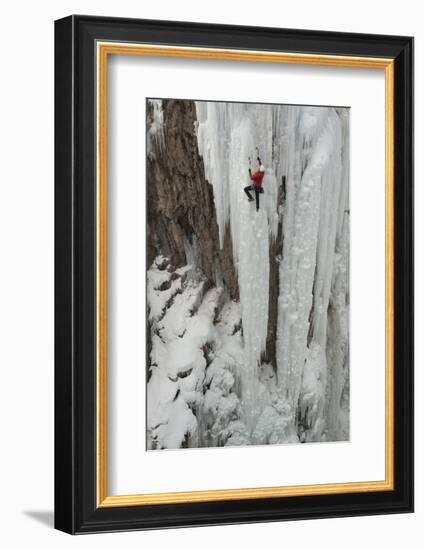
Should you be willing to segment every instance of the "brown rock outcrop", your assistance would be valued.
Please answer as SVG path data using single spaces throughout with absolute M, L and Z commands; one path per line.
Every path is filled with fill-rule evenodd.
M 280 212 L 279 219 L 277 238 L 270 243 L 269 254 L 269 291 L 268 314 L 268 323 L 266 345 L 266 350 L 262 359 L 266 362 L 271 363 L 275 371 L 277 367 L 276 356 L 276 338 L 278 315 L 278 300 L 280 292 L 279 279 L 279 267 L 283 252 L 282 214 Z M 278 191 L 277 204 L 278 210 L 282 207 L 284 200 L 285 188 L 285 177 Z
M 234 268 L 231 238 L 227 230 L 223 250 L 220 249 L 218 230 L 212 187 L 205 178 L 203 161 L 199 154 L 195 132 L 196 112 L 194 101 L 178 100 L 162 100 L 163 115 L 162 135 L 151 140 L 150 151 L 147 157 L 146 183 L 147 187 L 147 259 L 149 266 L 158 254 L 166 255 L 175 267 L 183 266 L 194 259 L 188 260 L 187 256 L 193 249 L 196 265 L 212 286 L 221 283 L 221 278 L 233 299 L 238 299 L 238 283 Z M 147 128 L 150 128 L 153 121 L 153 105 L 147 101 Z

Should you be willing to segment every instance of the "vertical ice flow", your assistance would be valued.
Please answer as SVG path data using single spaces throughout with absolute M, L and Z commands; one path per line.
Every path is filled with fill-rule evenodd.
M 269 288 L 269 243 L 276 237 L 279 222 L 283 224 L 283 253 L 280 259 L 277 334 L 277 373 L 280 398 L 290 407 L 294 425 L 305 440 L 324 440 L 329 429 L 334 440 L 340 438 L 340 426 L 331 426 L 327 418 L 341 418 L 342 394 L 347 382 L 348 266 L 348 160 L 347 138 L 348 114 L 345 109 L 209 102 L 197 102 L 198 146 L 204 162 L 206 179 L 212 184 L 222 247 L 226 225 L 230 223 L 235 265 L 238 273 L 245 351 L 242 379 L 244 408 L 251 428 L 260 413 L 254 401 L 260 360 L 265 347 L 267 332 Z M 256 168 L 256 145 L 266 167 L 265 194 L 261 196 L 261 210 L 257 213 L 253 205 L 247 202 L 243 189 L 249 182 L 247 171 L 249 155 Z M 280 189 L 283 200 L 277 205 L 278 189 L 284 175 L 286 179 L 285 190 Z
M 276 209 L 277 187 L 271 164 L 272 138 L 272 111 L 261 106 L 232 103 L 197 102 L 199 152 L 203 157 L 207 179 L 213 186 L 221 246 L 223 242 L 226 224 L 230 224 L 235 266 L 238 274 L 244 341 L 244 371 L 241 376 L 243 389 L 243 406 L 247 423 L 252 426 L 257 413 L 255 402 L 257 371 L 266 343 L 268 316 L 269 278 L 269 239 L 275 237 L 277 220 Z M 248 160 L 250 156 L 253 171 L 257 169 L 256 146 L 259 146 L 261 158 L 267 169 L 263 185 L 267 192 L 260 197 L 261 205 L 258 213 L 255 208 L 255 203 L 249 203 L 243 189 L 251 183 L 248 174 Z

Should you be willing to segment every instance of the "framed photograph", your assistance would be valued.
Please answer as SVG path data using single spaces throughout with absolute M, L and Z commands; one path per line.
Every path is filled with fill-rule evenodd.
M 81 16 L 70 16 L 55 23 L 55 528 L 74 534 L 94 532 L 408 512 L 413 506 L 413 38 L 403 37 Z

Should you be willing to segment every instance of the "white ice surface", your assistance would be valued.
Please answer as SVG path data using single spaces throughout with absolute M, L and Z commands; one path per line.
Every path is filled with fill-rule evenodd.
M 242 402 L 245 420 L 252 431 L 261 412 L 258 400 L 258 367 L 267 337 L 269 297 L 269 242 L 276 237 L 279 217 L 282 221 L 284 242 L 279 272 L 278 324 L 277 337 L 277 377 L 281 400 L 287 403 L 291 411 L 292 425 L 296 425 L 297 407 L 303 397 L 302 382 L 308 352 L 307 337 L 309 332 L 312 345 L 321 351 L 317 355 L 320 365 L 316 380 L 317 392 L 309 385 L 302 409 L 314 408 L 314 415 L 307 414 L 308 441 L 348 439 L 349 426 L 332 422 L 331 434 L 326 429 L 327 416 L 340 418 L 340 403 L 344 382 L 348 377 L 348 368 L 344 369 L 345 354 L 333 354 L 332 364 L 327 366 L 326 349 L 347 348 L 348 330 L 331 331 L 331 341 L 327 342 L 327 321 L 332 283 L 336 275 L 345 277 L 345 284 L 337 287 L 339 297 L 339 313 L 333 324 L 347 326 L 348 304 L 348 231 L 342 229 L 349 226 L 349 177 L 348 168 L 349 110 L 319 107 L 209 102 L 197 101 L 199 151 L 204 161 L 206 178 L 212 184 L 221 239 L 228 224 L 231 230 L 235 265 L 238 275 L 243 326 L 245 358 L 242 374 Z M 253 159 L 252 170 L 256 169 L 258 153 L 266 169 L 259 212 L 247 201 L 242 189 L 251 182 L 247 172 L 248 159 Z M 285 177 L 284 203 L 277 208 L 278 189 Z M 338 374 L 340 383 L 334 385 L 330 370 Z M 348 418 L 348 400 L 343 418 Z M 324 407 L 324 401 L 333 403 L 331 407 Z M 336 237 L 339 244 L 336 252 Z

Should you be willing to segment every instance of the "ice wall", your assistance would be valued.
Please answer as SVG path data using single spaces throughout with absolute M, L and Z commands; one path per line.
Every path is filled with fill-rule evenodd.
M 277 337 L 277 368 L 278 396 L 290 410 L 293 424 L 303 441 L 346 438 L 346 423 L 333 420 L 346 417 L 347 400 L 343 401 L 343 393 L 348 382 L 348 145 L 348 113 L 346 109 L 209 102 L 198 102 L 196 106 L 198 121 L 198 147 L 204 162 L 206 178 L 212 184 L 222 247 L 226 225 L 230 224 L 235 264 L 238 274 L 245 350 L 242 377 L 243 405 L 251 428 L 260 414 L 258 396 L 258 369 L 265 346 L 267 332 L 269 287 L 269 244 L 277 236 L 278 222 L 282 223 L 283 254 L 280 259 Z M 256 145 L 266 169 L 260 212 L 256 212 L 253 203 L 247 202 L 243 189 L 249 182 L 247 172 L 249 155 L 256 164 Z M 286 179 L 283 205 L 276 204 L 283 175 Z
M 286 151 L 286 199 L 283 218 L 284 250 L 280 270 L 280 287 L 277 347 L 278 380 L 293 411 L 297 411 L 294 419 L 305 440 L 320 440 L 326 437 L 327 424 L 325 410 L 327 400 L 333 403 L 332 416 L 339 417 L 341 392 L 346 380 L 343 375 L 345 356 L 337 358 L 335 351 L 346 346 L 347 330 L 339 330 L 341 325 L 347 326 L 347 308 L 346 304 L 348 245 L 346 229 L 348 225 L 348 162 L 346 142 L 347 110 L 302 107 L 291 110 L 287 117 L 287 130 L 292 137 Z M 333 301 L 345 302 L 338 320 L 339 329 L 328 332 L 331 288 L 341 293 L 338 297 L 333 296 Z M 341 374 L 338 388 L 329 377 L 327 360 L 328 350 L 332 357 L 333 371 Z M 333 439 L 339 439 L 338 434 L 333 434 Z
M 198 119 L 198 144 L 200 154 L 203 158 L 206 178 L 213 186 L 221 246 L 223 242 L 226 225 L 230 224 L 234 260 L 238 277 L 244 340 L 244 368 L 241 374 L 243 389 L 243 403 L 247 423 L 253 427 L 254 420 L 259 413 L 256 406 L 257 386 L 257 371 L 266 343 L 268 316 L 269 282 L 269 244 L 271 238 L 275 238 L 278 219 L 276 208 L 277 187 L 274 173 L 272 169 L 273 114 L 271 108 L 236 103 L 198 102 L 196 106 Z M 248 174 L 248 157 L 252 158 L 252 171 L 257 169 L 255 146 L 260 146 L 260 155 L 267 169 L 263 184 L 266 191 L 260 198 L 261 206 L 258 213 L 254 203 L 249 203 L 242 189 L 251 183 Z

